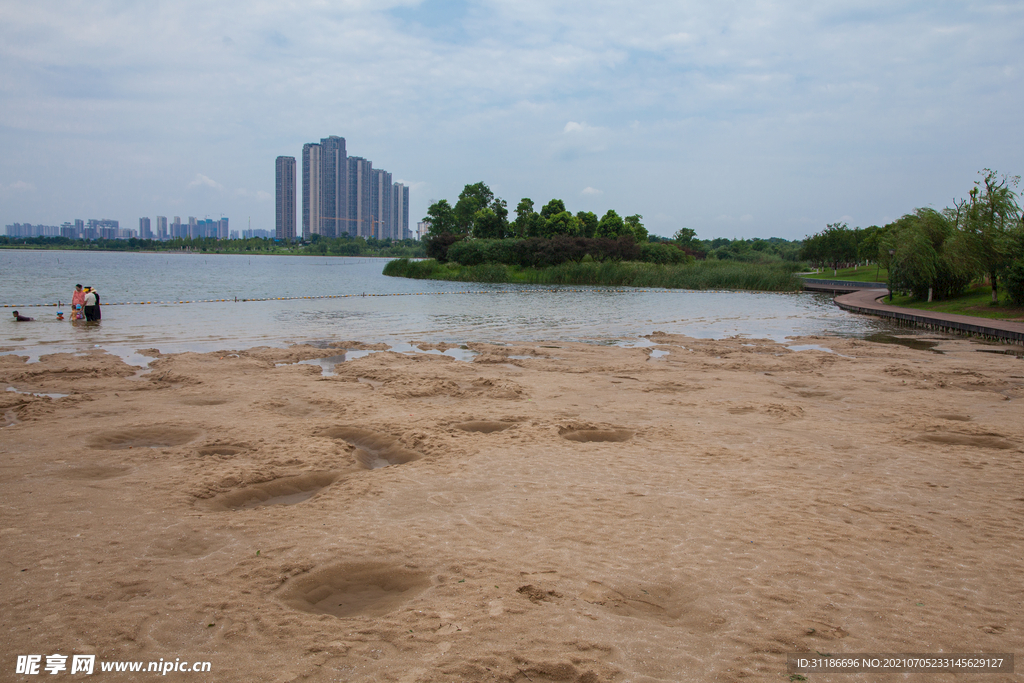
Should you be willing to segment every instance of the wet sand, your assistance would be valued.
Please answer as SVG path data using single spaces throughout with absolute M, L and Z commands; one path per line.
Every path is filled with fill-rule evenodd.
M 165 681 L 788 681 L 785 652 L 1010 652 L 1022 650 L 1024 497 L 1024 361 L 965 340 L 942 341 L 934 352 L 856 340 L 805 338 L 795 342 L 831 348 L 794 352 L 772 341 L 694 339 L 655 333 L 650 348 L 621 348 L 556 342 L 502 346 L 471 343 L 472 363 L 441 355 L 379 352 L 335 365 L 331 376 L 298 361 L 339 354 L 310 346 L 155 357 L 147 373 L 105 353 L 44 355 L 38 364 L 0 355 L 0 385 L 28 393 L 0 392 L 0 478 L 2 565 L 3 680 L 33 680 L 13 675 L 17 654 L 96 654 L 99 661 L 209 660 L 212 674 L 169 673 Z M 104 680 L 147 680 L 156 674 L 100 674 Z M 814 681 L 851 681 L 850 674 L 807 674 Z M 917 674 L 912 679 L 953 682 L 953 674 Z M 860 675 L 859 680 L 907 680 L 903 675 Z M 985 681 L 1020 680 L 1012 674 L 989 674 Z

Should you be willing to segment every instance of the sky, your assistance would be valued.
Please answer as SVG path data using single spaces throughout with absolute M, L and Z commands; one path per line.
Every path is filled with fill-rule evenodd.
M 614 2 L 598 0 L 219 0 L 93 0 L 89 2 L 0 0 L 0 223 L 58 224 L 78 218 L 111 218 L 135 229 L 141 216 L 229 217 L 232 229 L 274 229 L 274 160 L 279 154 L 301 158 L 302 145 L 334 134 L 346 138 L 349 155 L 363 156 L 411 187 L 411 228 L 435 199 L 455 200 L 464 185 L 483 181 L 513 209 L 521 198 L 562 199 L 570 210 L 640 214 L 651 233 L 667 236 L 686 226 L 705 239 L 724 237 L 800 239 L 840 220 L 854 226 L 882 225 L 921 206 L 941 208 L 966 195 L 983 168 L 1024 175 L 1024 2 L 750 0 Z

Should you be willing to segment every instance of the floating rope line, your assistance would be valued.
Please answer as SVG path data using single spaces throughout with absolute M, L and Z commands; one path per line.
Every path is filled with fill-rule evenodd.
M 645 293 L 651 290 L 637 288 L 625 289 L 582 289 L 548 288 L 546 289 L 512 290 L 478 290 L 427 292 L 385 293 L 369 293 L 255 298 L 231 298 L 175 301 L 146 301 L 101 303 L 101 306 L 136 305 L 173 305 L 222 302 L 236 303 L 249 302 L 326 299 L 369 297 L 419 296 L 442 295 L 487 294 L 562 293 Z M 23 308 L 71 306 L 68 301 L 58 303 L 30 304 L 1 304 L 5 308 Z M 731 290 L 699 290 L 703 292 L 726 292 Z

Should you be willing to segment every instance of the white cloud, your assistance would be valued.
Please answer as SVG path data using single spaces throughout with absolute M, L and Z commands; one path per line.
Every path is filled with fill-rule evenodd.
M 0 185 L 0 189 L 13 192 L 23 193 L 32 191 L 36 189 L 34 185 L 24 181 L 19 180 L 7 186 Z
M 203 187 L 207 187 L 218 190 L 223 190 L 224 186 L 205 175 L 201 174 L 196 174 L 196 177 L 188 184 L 188 188 Z
M 581 155 L 602 152 L 607 149 L 606 140 L 608 132 L 607 128 L 592 126 L 583 121 L 568 121 L 564 127 L 561 136 L 554 145 L 554 151 L 564 158 L 574 158 Z
M 585 122 L 578 122 L 570 121 L 565 124 L 563 131 L 565 133 L 571 133 L 587 135 L 588 134 L 593 134 L 600 129 L 590 126 Z
M 589 186 L 580 191 L 582 195 L 594 196 L 603 194 L 603 191 Z
M 264 202 L 273 199 L 273 195 L 271 193 L 261 190 L 253 191 L 243 188 L 238 188 L 235 192 L 236 196 L 253 199 L 259 202 Z

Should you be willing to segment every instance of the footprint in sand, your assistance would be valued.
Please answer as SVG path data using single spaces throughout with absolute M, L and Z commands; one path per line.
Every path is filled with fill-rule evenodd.
M 290 477 L 284 477 L 224 493 L 205 501 L 204 505 L 212 510 L 220 511 L 248 509 L 278 505 L 294 505 L 308 500 L 340 477 L 340 472 L 319 472 Z
M 197 448 L 197 453 L 201 456 L 230 456 L 239 454 L 250 448 L 249 444 L 237 443 L 215 443 Z
M 488 434 L 503 431 L 513 426 L 515 422 L 497 421 L 469 421 L 453 425 L 456 428 L 468 432 Z
M 421 453 L 404 448 L 396 438 L 388 435 L 356 427 L 339 426 L 325 430 L 322 435 L 343 440 L 356 447 L 354 455 L 358 465 L 364 469 L 378 469 L 389 466 L 405 464 L 419 459 L 423 457 Z
M 622 442 L 630 440 L 635 433 L 629 430 L 621 429 L 604 430 L 600 429 L 571 429 L 569 430 L 561 430 L 560 434 L 564 439 L 577 442 Z
M 198 437 L 200 432 L 194 429 L 170 425 L 152 425 L 144 427 L 129 428 L 104 432 L 94 435 L 88 442 L 89 447 L 94 449 L 119 450 L 131 448 L 160 447 L 170 447 L 182 445 L 191 441 Z
M 62 478 L 76 480 L 97 481 L 111 479 L 123 476 L 128 473 L 129 468 L 124 466 L 110 465 L 85 465 L 62 470 L 57 474 Z
M 297 610 L 310 613 L 325 614 L 341 618 L 361 616 L 382 616 L 395 610 L 427 589 L 431 583 L 428 575 L 418 570 L 375 563 L 330 565 L 290 580 L 279 592 L 279 599 L 285 604 Z

